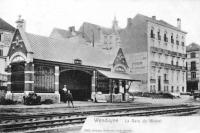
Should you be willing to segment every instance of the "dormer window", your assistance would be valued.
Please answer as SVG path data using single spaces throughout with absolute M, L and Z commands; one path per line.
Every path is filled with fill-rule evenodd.
M 82 60 L 78 59 L 74 59 L 74 64 L 82 65 Z

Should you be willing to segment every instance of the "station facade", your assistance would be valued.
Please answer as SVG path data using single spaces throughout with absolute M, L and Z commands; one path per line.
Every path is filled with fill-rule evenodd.
M 59 103 L 62 98 L 61 91 L 64 85 L 70 90 L 75 100 L 88 100 L 110 102 L 119 102 L 128 100 L 128 90 L 132 82 L 140 82 L 134 79 L 129 73 L 129 69 L 125 57 L 121 48 L 117 49 L 115 56 L 111 56 L 106 54 L 102 51 L 93 47 L 63 39 L 54 39 L 54 38 L 31 34 L 26 32 L 23 26 L 23 21 L 18 20 L 18 26 L 15 32 L 8 52 L 7 63 L 7 68 L 6 68 L 8 75 L 7 89 L 6 98 L 18 101 L 23 101 L 23 96 L 27 95 L 31 92 L 35 92 L 40 96 L 42 101 L 46 99 L 51 99 L 55 102 Z

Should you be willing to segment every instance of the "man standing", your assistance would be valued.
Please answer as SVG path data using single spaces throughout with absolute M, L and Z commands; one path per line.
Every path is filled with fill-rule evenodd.
M 62 91 L 63 96 L 63 100 L 65 104 L 67 100 L 67 96 L 68 90 L 65 84 L 64 87 L 62 90 L 63 92 Z

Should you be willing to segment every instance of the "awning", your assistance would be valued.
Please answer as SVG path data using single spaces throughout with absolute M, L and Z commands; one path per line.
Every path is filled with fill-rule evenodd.
M 125 73 L 121 73 L 108 71 L 99 70 L 97 71 L 106 77 L 110 79 L 117 79 L 128 80 L 135 81 L 139 81 L 141 80 L 133 79 L 130 74 Z

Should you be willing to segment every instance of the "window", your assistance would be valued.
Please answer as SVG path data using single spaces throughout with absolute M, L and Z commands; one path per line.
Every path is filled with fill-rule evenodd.
M 179 80 L 179 72 L 177 72 L 177 83 Z
M 192 58 L 196 58 L 196 53 L 192 52 L 194 53 L 190 53 L 190 57 Z
M 176 39 L 176 44 L 179 45 L 179 41 L 177 40 Z
M 177 85 L 177 89 L 176 92 L 179 92 L 179 87 Z
M 167 42 L 168 42 L 167 33 L 166 31 L 164 34 L 164 41 Z
M 152 27 L 150 35 L 151 38 L 155 38 L 154 29 Z
M 186 61 L 186 70 L 188 70 L 188 66 Z
M 168 80 L 168 75 L 166 74 L 164 74 L 164 81 Z
M 176 63 L 176 66 L 178 66 L 178 60 Z
M 181 43 L 184 48 L 184 42 Z
M 34 78 L 35 76 L 34 81 L 34 91 L 38 93 L 46 93 L 44 92 L 53 93 L 55 90 L 55 86 L 54 82 L 55 84 L 54 72 L 55 74 L 54 67 L 46 66 L 39 66 L 37 65 L 33 68 L 35 69 Z
M 184 92 L 184 87 L 182 87 L 182 92 Z
M 183 83 L 185 79 L 184 71 L 182 74 L 183 79 Z
M 115 71 L 118 72 L 125 72 L 126 71 L 125 68 L 121 67 L 123 66 L 119 66 L 115 68 Z
M 3 49 L 0 49 L 0 56 L 3 56 Z
M 173 58 L 171 61 L 171 65 L 173 65 Z
M 158 40 L 161 40 L 160 30 L 158 30 L 157 34 L 158 36 Z
M 191 63 L 191 70 L 196 70 L 196 63 L 197 62 L 193 61 Z
M 165 59 L 167 62 L 168 58 L 168 55 L 165 55 Z
M 174 44 L 173 32 L 171 35 L 171 43 Z
M 171 92 L 175 91 L 173 89 L 173 85 L 171 88 Z
M 0 33 L 0 43 L 2 40 L 2 33 Z
M 196 79 L 196 72 L 191 72 L 191 79 Z
M 184 36 L 182 36 L 182 43 L 181 43 L 183 47 L 184 45 Z
M 179 45 L 179 36 L 177 34 L 176 39 L 176 44 Z

